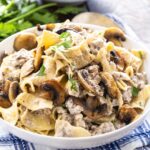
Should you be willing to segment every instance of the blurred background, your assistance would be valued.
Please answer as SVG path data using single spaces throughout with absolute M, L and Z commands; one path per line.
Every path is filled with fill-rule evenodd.
M 128 25 L 130 26 L 132 30 L 136 33 L 138 37 L 150 47 L 150 8 L 150 0 L 112 0 L 114 1 L 108 0 L 89 0 L 88 2 L 91 9 L 89 10 L 103 13 L 110 13 L 115 14 L 123 21 Z
M 90 23 L 107 26 L 116 26 L 117 24 L 112 22 L 112 19 L 104 16 L 99 16 L 99 14 L 104 15 L 110 14 L 118 17 L 122 22 L 126 24 L 136 33 L 137 37 L 149 46 L 150 46 L 150 7 L 150 0 L 122 0 L 124 1 L 116 0 L 59 0 L 4 0 L 0 0 L 0 41 L 14 33 L 19 31 L 36 25 L 37 24 L 44 24 L 49 23 L 62 22 L 68 19 L 72 20 L 72 18 L 74 22 L 81 22 Z M 94 14 L 84 14 L 79 17 L 79 14 L 84 12 L 95 12 L 99 13 L 98 16 Z M 78 17 L 75 16 L 78 15 Z

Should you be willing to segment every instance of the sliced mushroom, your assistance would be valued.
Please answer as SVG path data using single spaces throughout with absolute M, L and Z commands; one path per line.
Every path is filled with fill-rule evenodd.
M 40 96 L 47 99 L 51 99 L 53 101 L 54 105 L 62 105 L 60 104 L 64 103 L 65 99 L 65 92 L 64 88 L 59 84 L 61 83 L 59 83 L 55 80 L 50 80 L 43 82 L 40 87 L 40 88 L 43 92 L 42 96 L 41 94 Z
M 99 106 L 99 102 L 97 98 L 95 97 L 91 97 L 89 96 L 86 100 L 86 104 L 85 104 L 88 110 L 89 109 L 93 111 Z
M 86 116 L 94 121 L 99 121 L 104 119 L 105 116 L 106 118 L 110 116 L 112 113 L 112 108 L 110 104 L 109 103 L 111 102 L 100 104 L 98 99 L 96 98 L 91 99 L 87 99 L 83 100 L 83 99 L 74 98 L 73 100 L 75 104 L 79 105 L 84 108 L 83 112 Z M 111 114 L 110 112 L 111 110 Z
M 82 70 L 80 70 L 79 72 L 78 70 L 77 76 L 78 74 L 78 79 L 83 87 L 87 90 L 87 91 L 92 92 L 94 93 L 95 91 L 93 87 L 85 80 L 84 75 Z
M 121 93 L 118 87 L 117 86 L 117 85 L 113 77 L 110 73 L 106 72 L 102 72 L 101 75 L 102 81 L 105 85 L 107 89 L 108 94 L 113 98 L 115 98 L 119 101 L 118 102 L 120 108 L 123 104 L 122 94 Z
M 0 54 L 0 66 L 3 60 L 3 58 L 7 56 L 5 52 L 6 51 L 1 51 Z
M 33 59 L 29 59 L 26 63 L 24 63 L 21 69 L 20 77 L 23 78 L 27 76 L 33 72 L 34 70 L 34 65 L 33 64 L 34 60 Z
M 71 31 L 75 32 L 79 32 L 83 30 L 79 27 L 75 26 L 71 27 L 72 26 L 68 27 L 62 28 L 56 31 L 57 34 L 62 34 L 64 32 Z
M 127 124 L 128 124 L 134 120 L 138 115 L 138 114 L 135 109 L 130 106 L 126 104 L 122 106 L 119 112 L 119 116 L 118 116 L 120 120 L 121 121 L 126 123 Z
M 23 48 L 27 50 L 30 50 L 36 47 L 37 45 L 36 37 L 35 34 L 31 33 L 21 33 L 23 34 L 19 34 L 15 39 L 14 44 L 13 46 L 16 51 L 18 51 Z
M 0 106 L 4 108 L 7 108 L 11 106 L 11 103 L 8 98 L 7 94 L 6 94 L 2 92 L 0 94 Z
M 110 73 L 106 72 L 101 72 L 101 76 L 102 80 L 107 88 L 108 93 L 111 97 L 116 98 L 118 95 L 118 88 L 116 83 L 114 79 Z
M 39 69 L 42 62 L 42 57 L 41 59 L 44 48 L 42 47 L 37 49 L 35 54 L 34 65 L 35 71 L 37 71 Z
M 110 60 L 114 62 L 115 63 L 117 68 L 119 71 L 123 71 L 125 67 L 125 63 L 123 59 L 120 58 L 116 51 L 112 50 L 114 51 L 110 51 Z
M 50 30 L 51 31 L 55 28 L 55 24 L 53 23 L 49 23 L 51 24 L 46 24 L 46 30 Z
M 126 38 L 123 31 L 120 29 L 116 27 L 111 27 L 107 29 L 106 29 L 104 34 L 104 38 L 105 37 L 107 41 L 111 41 L 117 46 L 122 46 L 122 45 L 121 41 L 125 41 L 126 39 Z
M 3 84 L 2 90 L 4 93 L 8 93 L 10 87 L 11 81 L 9 80 L 5 80 Z
M 19 85 L 17 81 L 13 81 L 10 85 L 8 93 L 8 96 L 11 103 L 13 103 L 19 92 Z

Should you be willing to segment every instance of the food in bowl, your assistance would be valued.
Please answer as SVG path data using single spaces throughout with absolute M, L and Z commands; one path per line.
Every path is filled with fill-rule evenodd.
M 145 58 L 145 54 L 143 50 L 127 49 L 124 45 L 126 37 L 121 29 L 114 27 L 101 30 L 96 30 L 89 28 L 85 28 L 79 25 L 70 24 L 66 22 L 61 24 L 50 24 L 43 26 L 38 26 L 34 32 L 24 32 L 17 34 L 13 44 L 14 50 L 12 53 L 1 55 L 2 61 L 0 69 L 1 71 L 0 86 L 0 108 L 1 118 L 20 128 L 41 134 L 53 136 L 70 137 L 78 137 L 91 136 L 108 132 L 113 131 L 126 125 L 132 122 L 140 116 L 150 95 L 150 86 L 147 81 L 146 75 L 143 70 L 143 63 Z

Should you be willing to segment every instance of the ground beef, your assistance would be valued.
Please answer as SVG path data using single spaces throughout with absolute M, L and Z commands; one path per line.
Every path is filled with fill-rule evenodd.
M 134 76 L 132 78 L 133 83 L 134 81 L 135 86 L 139 88 L 139 89 L 143 89 L 143 88 L 147 82 L 146 77 L 146 73 L 145 72 L 143 73 L 138 73 Z
M 79 114 L 83 111 L 83 107 L 80 106 L 73 103 L 73 99 L 70 97 L 66 102 L 66 104 L 65 102 L 66 107 L 71 115 L 74 115 Z
M 96 65 L 89 66 L 84 69 L 81 70 L 83 78 L 85 79 L 87 83 L 93 87 L 95 91 L 99 96 L 103 96 L 103 90 L 100 86 L 99 84 L 101 80 L 100 74 L 99 71 L 100 73 L 100 68 L 99 66 L 95 64 Z
M 118 120 L 117 120 L 113 123 L 116 129 L 118 129 L 124 127 L 126 124 L 122 122 L 121 122 Z
M 71 115 L 67 113 L 67 110 L 62 107 L 58 107 L 56 108 L 56 112 L 58 115 L 58 119 L 59 117 L 63 120 L 65 120 L 68 121 L 70 123 L 72 123 L 72 119 L 73 120 Z
M 93 40 L 91 43 L 90 41 L 88 45 L 90 49 L 90 51 L 91 53 L 95 55 L 97 55 L 98 52 L 103 45 L 103 40 L 97 39 Z
M 105 122 L 103 123 L 99 126 L 94 125 L 96 126 L 92 126 L 92 135 L 101 134 L 113 131 L 115 130 L 115 128 L 112 122 Z
M 74 125 L 80 127 L 87 128 L 87 126 L 83 118 L 83 115 L 82 114 L 78 114 L 74 116 Z
M 123 92 L 123 101 L 126 103 L 130 103 L 132 99 L 132 88 L 130 87 L 129 86 L 127 90 Z
M 72 132 L 72 129 L 70 125 L 66 122 L 63 122 L 59 127 L 59 129 L 58 127 L 55 133 L 55 136 L 58 137 L 71 137 L 72 135 L 71 136 Z

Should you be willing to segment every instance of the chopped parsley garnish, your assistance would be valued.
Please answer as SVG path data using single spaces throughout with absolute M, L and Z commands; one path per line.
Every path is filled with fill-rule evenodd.
M 77 81 L 72 78 L 72 76 L 69 76 L 69 80 L 71 85 L 71 90 L 73 90 L 77 92 Z
M 44 65 L 42 65 L 39 71 L 38 76 L 44 76 L 45 74 L 45 69 L 46 69 Z
M 58 47 L 62 46 L 67 49 L 71 47 L 72 42 L 70 33 L 68 32 L 63 32 L 62 34 L 61 32 L 60 38 L 64 41 L 57 45 L 57 47 Z
M 64 32 L 60 34 L 60 38 L 66 38 L 70 36 L 70 33 L 68 32 Z
M 99 35 L 103 34 L 101 33 L 103 32 L 99 32 Z
M 71 41 L 65 41 L 61 43 L 60 42 L 59 46 L 62 46 L 67 49 L 71 47 Z
M 132 96 L 136 97 L 138 95 L 139 91 L 139 89 L 133 86 L 132 89 Z

